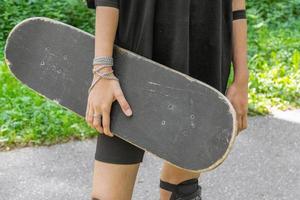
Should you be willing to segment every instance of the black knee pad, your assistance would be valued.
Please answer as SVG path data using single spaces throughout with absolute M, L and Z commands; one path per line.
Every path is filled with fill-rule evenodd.
M 170 200 L 201 200 L 201 187 L 202 186 L 198 185 L 198 179 L 194 178 L 195 179 L 190 179 L 182 182 L 176 185 L 177 184 L 173 184 L 160 180 L 160 186 L 161 188 L 169 191 L 172 192 Z

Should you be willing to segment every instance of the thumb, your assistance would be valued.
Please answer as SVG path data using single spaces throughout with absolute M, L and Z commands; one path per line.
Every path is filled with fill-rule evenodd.
M 121 107 L 122 111 L 126 114 L 124 115 L 130 116 L 132 115 L 132 111 L 129 105 L 129 104 L 125 98 L 123 93 L 124 92 L 120 91 L 119 92 L 116 96 L 116 98 Z

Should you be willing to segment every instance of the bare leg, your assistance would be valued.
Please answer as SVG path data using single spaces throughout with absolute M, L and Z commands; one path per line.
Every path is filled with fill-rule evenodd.
M 136 177 L 139 167 L 140 163 L 136 164 L 115 164 L 107 163 L 95 160 L 94 165 L 93 184 L 92 193 L 91 195 L 93 200 L 130 200 L 132 196 L 134 186 Z
M 198 178 L 200 177 L 200 173 L 197 173 L 188 171 L 181 169 L 169 164 L 166 162 L 164 162 L 160 177 L 161 180 L 174 184 L 178 184 L 182 182 L 183 181 L 194 178 Z M 160 189 L 160 200 L 169 200 L 171 196 L 171 192 L 168 191 L 161 188 Z

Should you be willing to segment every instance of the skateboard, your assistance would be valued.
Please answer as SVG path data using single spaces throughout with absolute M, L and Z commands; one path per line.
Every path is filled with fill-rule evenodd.
M 113 48 L 114 66 L 114 73 L 119 80 L 123 92 L 133 111 L 133 115 L 128 117 L 123 113 L 117 101 L 113 102 L 111 109 L 111 119 L 110 130 L 118 137 L 157 156 L 173 165 L 190 171 L 199 172 L 209 171 L 220 165 L 225 160 L 233 146 L 237 131 L 235 110 L 227 98 L 216 89 L 186 74 L 180 72 L 114 44 Z M 17 79 L 42 96 L 57 103 L 85 119 L 88 91 L 92 81 L 92 63 L 94 56 L 94 36 L 75 27 L 56 20 L 44 17 L 32 17 L 22 21 L 12 29 L 7 39 L 5 47 L 5 60 L 12 73 Z

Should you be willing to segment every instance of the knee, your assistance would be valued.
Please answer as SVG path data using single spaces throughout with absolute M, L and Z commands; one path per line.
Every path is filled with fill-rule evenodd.
M 200 177 L 200 173 L 198 172 L 194 172 L 182 169 L 174 166 L 167 163 L 164 163 L 161 173 L 160 178 L 161 179 L 174 184 L 177 184 L 185 180 L 196 178 L 198 178 Z
M 97 193 L 92 193 L 90 196 L 91 200 L 106 200 L 121 199 L 123 200 L 128 199 L 130 198 L 125 197 L 124 196 L 120 197 L 121 196 L 117 194 L 113 192 L 112 191 L 109 195 L 108 193 L 102 194 L 104 193 L 100 194 L 99 192 Z
M 114 196 L 113 197 L 111 196 L 106 196 L 100 195 L 102 196 L 93 194 L 91 196 L 91 200 L 106 200 L 115 199 L 119 199 Z
M 98 192 L 94 193 L 96 192 L 92 192 L 90 195 L 91 200 L 106 200 L 109 198 L 103 197 L 103 195 L 100 195 Z
M 104 200 L 99 197 L 93 194 L 91 196 L 91 200 Z

